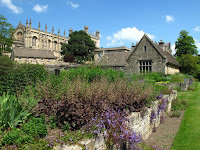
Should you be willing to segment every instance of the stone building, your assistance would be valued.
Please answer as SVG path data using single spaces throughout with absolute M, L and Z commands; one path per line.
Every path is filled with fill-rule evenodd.
M 96 49 L 95 52 L 96 61 L 96 64 L 102 66 L 107 67 L 111 67 L 129 73 L 139 73 L 156 72 L 160 72 L 166 74 L 171 74 L 178 73 L 179 71 L 179 64 L 173 56 L 172 57 L 171 43 L 165 43 L 161 41 L 157 44 L 158 43 L 154 42 L 145 34 L 136 46 L 132 45 L 131 51 L 127 49 L 129 48 L 109 48 L 113 50 L 112 53 L 108 53 L 104 52 L 104 54 L 100 55 L 99 52 L 102 49 Z M 124 49 L 124 51 L 119 52 L 120 49 Z
M 60 30 L 59 28 L 57 34 L 54 33 L 54 27 L 52 27 L 52 31 L 51 33 L 47 32 L 47 24 L 45 27 L 45 31 L 40 30 L 41 25 L 39 21 L 38 29 L 32 28 L 32 26 L 31 19 L 28 24 L 28 20 L 27 20 L 25 25 L 21 24 L 21 20 L 18 26 L 16 28 L 14 35 L 13 54 L 12 56 L 14 60 L 21 62 L 38 63 L 44 64 L 48 63 L 49 64 L 53 64 L 57 61 L 61 59 L 61 55 L 60 53 L 62 44 L 67 43 L 68 43 L 69 37 L 70 36 L 66 37 L 65 30 L 63 36 L 60 35 Z M 88 31 L 88 26 L 84 26 L 84 30 L 91 38 L 95 43 L 96 47 L 100 47 L 100 32 L 98 31 L 97 30 L 95 34 L 90 34 Z M 74 31 L 71 29 L 69 29 L 69 34 L 70 34 Z

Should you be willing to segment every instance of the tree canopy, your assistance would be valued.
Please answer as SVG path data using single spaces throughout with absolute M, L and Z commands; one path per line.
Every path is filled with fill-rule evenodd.
M 62 49 L 62 50 L 61 54 L 64 55 L 64 61 L 65 61 L 74 62 L 72 61 L 79 62 L 91 60 L 94 58 L 93 52 L 95 48 L 95 44 L 93 40 L 91 40 L 91 38 L 86 32 L 82 31 L 75 31 L 69 35 L 70 39 L 69 38 L 68 44 L 63 44 Z
M 11 52 L 11 48 L 13 41 L 13 39 L 14 29 L 11 24 L 7 22 L 7 20 L 4 16 L 0 15 L 0 54 L 1 56 L 2 52 Z
M 188 54 L 193 55 L 197 55 L 198 51 L 197 52 L 197 47 L 195 46 L 195 42 L 192 36 L 189 36 L 187 31 L 183 30 L 180 33 L 179 37 L 175 43 L 176 54 L 174 55 L 177 57 L 181 57 L 181 55 L 185 55 Z

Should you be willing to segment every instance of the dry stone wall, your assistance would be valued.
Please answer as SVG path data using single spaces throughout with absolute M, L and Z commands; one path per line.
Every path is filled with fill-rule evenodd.
M 158 127 L 160 123 L 161 111 L 151 122 L 151 115 L 152 111 L 157 112 L 158 112 L 158 107 L 161 100 L 157 100 L 159 101 L 154 101 L 150 107 L 145 107 L 144 111 L 140 112 L 132 112 L 129 116 L 129 126 L 135 130 L 133 131 L 135 131 L 143 137 L 143 139 L 147 139 L 152 132 L 155 124 L 155 127 Z M 87 150 L 106 150 L 106 146 L 104 142 L 104 139 L 102 135 L 100 135 L 99 138 L 95 139 L 85 140 L 79 141 L 77 145 L 68 145 L 58 146 L 53 149 L 57 150 L 82 150 L 84 146 Z M 177 98 L 177 91 L 175 90 L 169 95 L 164 95 L 163 98 L 166 99 L 167 99 L 167 105 L 165 113 L 169 113 L 171 110 L 171 105 L 173 100 Z

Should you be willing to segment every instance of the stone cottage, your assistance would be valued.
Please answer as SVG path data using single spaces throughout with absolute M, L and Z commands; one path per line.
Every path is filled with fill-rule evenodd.
M 101 66 L 114 68 L 118 70 L 124 71 L 128 73 L 139 73 L 156 72 L 160 72 L 166 74 L 171 74 L 178 73 L 179 71 L 179 64 L 173 56 L 172 57 L 171 43 L 165 43 L 161 41 L 157 44 L 158 43 L 152 41 L 145 33 L 144 35 L 140 41 L 135 45 L 137 46 L 132 46 L 131 50 L 125 50 L 120 52 L 115 48 L 109 48 L 114 50 L 110 53 L 102 52 L 102 55 L 99 54 L 100 49 L 95 50 L 95 56 L 97 59 L 99 55 L 99 60 L 96 60 L 96 64 Z M 103 48 L 102 51 L 106 51 Z

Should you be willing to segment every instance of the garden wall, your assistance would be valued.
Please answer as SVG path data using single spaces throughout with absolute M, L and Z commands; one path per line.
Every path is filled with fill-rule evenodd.
M 156 117 L 152 118 L 152 112 L 155 111 L 153 112 L 158 112 L 160 100 L 156 101 L 154 101 L 150 107 L 145 107 L 144 111 L 140 112 L 132 112 L 129 117 L 129 126 L 135 130 L 133 131 L 135 131 L 142 136 L 144 140 L 147 139 L 152 132 L 154 127 L 158 127 L 160 123 L 161 116 L 162 110 L 159 114 L 159 115 L 156 113 Z M 55 150 L 82 150 L 83 148 L 84 147 L 88 149 L 89 150 L 106 150 L 106 145 L 105 145 L 103 136 L 101 135 L 98 139 L 94 140 L 95 139 L 85 140 L 79 141 L 78 144 L 74 145 L 65 145 L 57 147 L 55 147 Z M 173 100 L 176 99 L 177 95 L 177 91 L 175 90 L 169 95 L 164 95 L 163 98 L 168 100 L 168 101 L 166 109 L 166 113 L 169 113 L 171 110 L 171 105 Z

